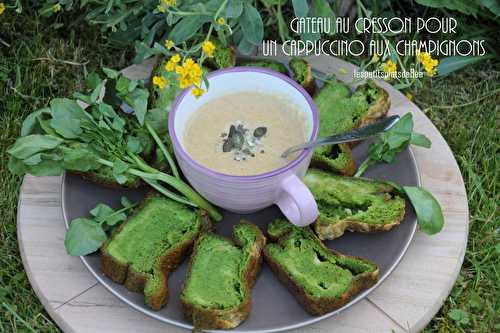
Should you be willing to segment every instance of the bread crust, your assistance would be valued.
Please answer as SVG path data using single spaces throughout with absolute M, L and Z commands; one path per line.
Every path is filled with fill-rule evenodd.
M 321 240 L 330 239 L 334 239 L 339 237 L 343 235 L 345 231 L 371 233 L 391 230 L 394 227 L 400 224 L 400 223 L 404 218 L 405 213 L 403 209 L 400 215 L 397 219 L 390 223 L 380 224 L 372 224 L 366 223 L 356 220 L 345 220 L 338 223 L 321 223 L 321 217 L 319 217 L 313 225 L 313 227 L 317 235 Z
M 200 210 L 199 213 L 203 221 L 202 226 L 202 230 L 194 237 L 176 245 L 174 248 L 168 250 L 166 254 L 160 257 L 160 263 L 159 268 L 161 272 L 161 286 L 156 293 L 149 295 L 145 295 L 145 303 L 154 310 L 158 310 L 165 306 L 168 300 L 168 277 L 171 271 L 176 269 L 189 253 L 196 239 L 203 230 L 211 227 L 211 222 L 206 212 Z M 114 237 L 119 234 L 126 224 L 124 221 L 114 232 L 101 248 L 101 268 L 104 274 L 116 283 L 122 284 L 129 290 L 135 292 L 143 292 L 149 278 L 148 275 L 134 269 L 131 265 L 119 261 L 109 253 L 107 247 Z M 146 198 L 134 211 L 133 216 L 145 206 L 149 198 L 158 194 L 149 193 Z
M 358 257 L 344 255 L 334 250 L 328 248 L 311 232 L 314 238 L 323 249 L 337 256 L 350 258 L 367 262 L 377 267 L 374 271 L 362 273 L 356 276 L 355 279 L 346 292 L 338 297 L 313 297 L 307 293 L 303 287 L 297 283 L 278 261 L 274 260 L 268 251 L 267 246 L 264 250 L 264 257 L 266 262 L 279 279 L 295 297 L 297 300 L 308 313 L 315 316 L 322 315 L 335 310 L 345 305 L 356 295 L 363 290 L 367 289 L 374 285 L 378 280 L 379 272 L 379 268 L 373 263 L 365 259 Z M 288 235 L 288 232 L 277 239 L 277 243 L 280 244 L 282 239 Z
M 317 154 L 313 154 L 311 161 L 311 166 L 315 168 L 321 169 L 327 171 L 332 171 L 345 176 L 353 176 L 357 170 L 357 166 L 353 156 L 353 154 L 349 144 L 339 144 L 340 148 L 343 153 L 347 155 L 347 163 L 343 169 L 333 169 L 331 165 L 328 162 L 328 156 L 324 156 Z
M 194 325 L 195 329 L 230 329 L 236 327 L 247 318 L 251 310 L 251 290 L 261 269 L 261 265 L 263 260 L 261 253 L 266 243 L 266 238 L 256 225 L 246 222 L 240 222 L 240 224 L 246 224 L 258 230 L 257 237 L 250 254 L 250 259 L 244 273 L 244 285 L 246 289 L 246 296 L 243 302 L 236 307 L 222 310 L 205 308 L 191 302 L 181 295 L 181 302 L 185 318 Z M 191 273 L 194 260 L 197 254 L 198 244 L 203 240 L 204 234 L 196 240 L 193 252 L 192 252 L 186 280 L 188 280 Z M 243 245 L 238 241 L 233 232 L 233 242 L 238 246 Z M 225 238 L 217 234 L 216 237 Z M 184 292 L 185 285 L 184 284 L 183 289 Z

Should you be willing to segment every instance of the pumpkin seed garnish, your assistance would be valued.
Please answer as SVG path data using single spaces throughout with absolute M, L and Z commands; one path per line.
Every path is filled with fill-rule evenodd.
M 267 132 L 267 128 L 265 127 L 259 127 L 254 130 L 253 135 L 256 138 L 260 138 L 264 136 Z
M 231 124 L 228 133 L 224 132 L 220 134 L 223 139 L 222 144 L 222 150 L 224 153 L 233 152 L 233 159 L 236 161 L 244 161 L 251 157 L 255 157 L 255 153 L 259 148 L 261 153 L 265 151 L 261 147 L 261 138 L 267 134 L 267 128 L 262 126 L 257 128 L 252 132 L 247 129 L 241 121 L 237 121 L 235 124 Z

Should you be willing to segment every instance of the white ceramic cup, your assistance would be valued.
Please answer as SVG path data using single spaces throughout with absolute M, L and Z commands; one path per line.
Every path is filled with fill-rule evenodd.
M 210 202 L 227 210 L 239 213 L 251 213 L 275 204 L 279 206 L 284 215 L 294 224 L 300 226 L 305 226 L 315 221 L 319 213 L 316 203 L 311 193 L 301 180 L 308 168 L 312 155 L 312 149 L 303 150 L 297 158 L 280 168 L 263 174 L 248 176 L 236 176 L 223 174 L 205 167 L 190 157 L 184 148 L 183 141 L 184 130 L 191 115 L 202 105 L 212 100 L 228 94 L 252 91 L 278 95 L 284 97 L 297 106 L 304 114 L 310 140 L 316 139 L 319 128 L 319 121 L 316 107 L 309 94 L 298 84 L 287 76 L 266 69 L 250 67 L 234 67 L 234 68 L 216 71 L 208 74 L 209 88 L 204 95 L 197 99 L 190 93 L 192 89 L 187 89 L 178 96 L 169 115 L 169 131 L 178 163 L 183 173 L 193 187 Z

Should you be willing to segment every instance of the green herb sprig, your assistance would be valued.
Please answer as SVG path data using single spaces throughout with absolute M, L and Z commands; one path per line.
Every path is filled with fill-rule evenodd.
M 113 209 L 106 204 L 100 203 L 90 211 L 91 218 L 78 218 L 71 221 L 69 228 L 66 234 L 64 243 L 68 254 L 74 256 L 80 256 L 89 254 L 98 250 L 107 239 L 110 232 L 122 222 L 126 220 L 128 211 L 129 212 L 139 204 L 130 202 L 128 198 L 122 196 L 121 201 L 122 208 L 117 210 Z
M 369 147 L 368 152 L 368 156 L 362 163 L 356 172 L 355 177 L 361 177 L 370 165 L 382 162 L 389 163 L 393 162 L 397 155 L 405 149 L 411 144 L 427 148 L 431 148 L 431 142 L 425 135 L 413 132 L 414 125 L 411 113 L 406 113 L 395 126 L 388 131 L 381 134 L 378 137 Z M 420 187 L 400 186 L 391 182 L 391 183 L 399 192 L 407 197 L 415 209 L 419 226 L 422 231 L 430 235 L 440 232 L 444 225 L 444 217 L 439 203 L 430 192 Z
M 167 126 L 158 124 L 153 121 L 158 118 L 157 111 L 148 111 L 148 102 L 149 92 L 144 87 L 142 82 L 128 79 L 118 72 L 106 68 L 105 73 L 108 79 L 107 84 L 96 74 L 90 75 L 87 81 L 89 88 L 88 94 L 78 93 L 73 96 L 89 105 L 85 111 L 74 99 L 58 98 L 52 100 L 49 106 L 33 113 L 24 121 L 20 138 L 7 150 L 10 157 L 8 166 L 10 171 L 17 175 L 31 174 L 37 176 L 50 176 L 59 175 L 65 170 L 81 172 L 97 171 L 101 168 L 106 167 L 112 170 L 112 175 L 118 183 L 123 184 L 131 177 L 138 177 L 164 195 L 184 204 L 205 209 L 214 220 L 219 221 L 222 217 L 218 211 L 179 177 L 176 165 L 158 134 L 158 126 Z M 140 155 L 151 147 L 151 138 L 154 140 L 168 163 L 172 174 L 167 174 L 148 165 Z M 120 114 L 114 110 L 125 102 L 134 109 L 135 118 Z M 104 84 L 107 89 L 103 101 L 99 97 Z

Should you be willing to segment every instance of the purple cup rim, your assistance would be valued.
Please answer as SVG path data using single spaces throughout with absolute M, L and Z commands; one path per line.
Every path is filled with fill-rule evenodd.
M 293 168 L 304 160 L 310 152 L 311 148 L 304 149 L 299 156 L 285 165 L 277 169 L 267 172 L 255 175 L 244 176 L 230 175 L 215 171 L 204 166 L 193 159 L 184 149 L 178 140 L 174 125 L 175 121 L 175 116 L 180 104 L 187 94 L 191 91 L 192 87 L 190 87 L 181 92 L 176 98 L 168 117 L 168 126 L 169 134 L 176 152 L 196 169 L 215 178 L 240 181 L 253 181 L 271 177 L 284 173 Z M 289 84 L 294 88 L 306 99 L 313 117 L 313 126 L 310 140 L 315 140 L 319 131 L 319 120 L 317 108 L 312 98 L 302 86 L 286 75 L 270 70 L 257 67 L 239 66 L 226 69 L 217 70 L 212 72 L 207 75 L 207 80 L 222 75 L 230 73 L 253 72 L 265 74 L 278 78 Z

